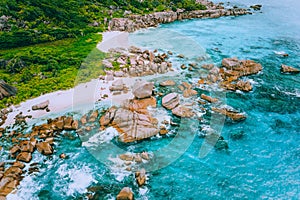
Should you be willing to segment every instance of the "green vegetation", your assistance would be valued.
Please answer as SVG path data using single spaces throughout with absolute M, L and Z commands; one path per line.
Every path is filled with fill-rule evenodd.
M 86 36 L 74 39 L 75 38 L 61 40 L 53 42 L 17 48 L 10 50 L 0 50 L 0 56 L 2 59 L 0 62 L 0 77 L 11 85 L 15 86 L 18 90 L 17 96 L 4 99 L 0 101 L 0 108 L 4 107 L 6 103 L 10 103 L 17 104 L 27 99 L 38 96 L 42 94 L 58 90 L 71 88 L 76 84 L 87 81 L 98 76 L 103 73 L 101 61 L 106 55 L 95 48 L 96 44 L 101 40 L 101 34 L 91 34 Z
M 125 13 L 144 14 L 157 11 L 176 10 L 179 8 L 187 10 L 205 9 L 205 6 L 194 2 L 195 0 L 147 0 L 142 1 L 138 0 L 50 0 L 0 0 L 0 79 L 4 80 L 11 85 L 15 86 L 18 90 L 17 96 L 4 99 L 0 101 L 0 108 L 4 108 L 6 104 L 17 104 L 27 99 L 38 96 L 44 93 L 73 87 L 76 84 L 87 81 L 98 76 L 103 73 L 101 61 L 106 55 L 95 48 L 96 44 L 101 40 L 101 36 L 96 32 L 101 32 L 107 29 L 108 21 L 114 17 L 123 17 Z M 114 70 L 118 70 L 120 67 L 118 63 L 113 62 Z
M 125 10 L 138 14 L 150 13 L 155 11 L 174 10 L 180 8 L 188 10 L 205 9 L 205 6 L 194 2 L 196 0 L 177 0 L 173 1 L 167 0 L 149 0 L 145 1 L 135 0 L 50 0 L 0 0 L 0 49 L 4 49 L 29 45 L 58 40 L 65 38 L 73 38 L 91 33 L 100 32 L 106 30 L 108 21 L 111 17 L 122 17 Z

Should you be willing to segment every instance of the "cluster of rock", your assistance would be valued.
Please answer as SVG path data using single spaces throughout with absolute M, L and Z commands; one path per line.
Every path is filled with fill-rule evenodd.
M 128 76 L 133 77 L 143 76 L 157 74 L 157 73 L 162 74 L 172 70 L 172 63 L 167 61 L 168 56 L 169 55 L 165 53 L 161 54 L 147 50 L 143 50 L 137 47 L 131 47 L 127 49 L 110 49 L 111 57 L 106 59 L 102 62 L 105 69 L 107 71 L 114 69 L 114 65 L 117 65 L 120 70 L 109 73 L 105 73 L 107 74 L 106 80 L 112 80 L 113 76 L 118 77 L 124 77 Z M 104 76 L 100 78 L 105 79 Z
M 6 97 L 8 97 L 16 95 L 17 91 L 18 90 L 14 87 L 9 85 L 5 82 L 6 81 L 0 80 L 0 100 Z
M 0 111 L 0 126 L 2 126 L 5 122 L 7 118 L 8 113 L 12 110 L 7 109 L 3 109 L 1 110 Z
M 130 153 L 122 154 L 118 156 L 124 163 L 122 163 L 126 166 L 125 170 L 130 171 L 132 171 L 139 167 L 138 165 L 140 164 L 147 163 L 151 158 L 152 160 L 152 155 L 146 152 L 141 152 L 143 153 Z M 120 162 L 118 162 L 118 165 L 120 165 Z
M 168 131 L 165 126 L 161 125 L 159 128 L 160 121 L 153 117 L 147 108 L 150 107 L 156 107 L 157 103 L 156 99 L 153 95 L 154 84 L 150 82 L 142 81 L 138 81 L 133 85 L 132 92 L 136 98 L 132 99 L 129 99 L 122 103 L 122 105 L 118 107 L 114 106 L 111 107 L 102 113 L 100 118 L 100 113 L 96 110 L 92 111 L 90 115 L 83 115 L 79 121 L 80 128 L 76 132 L 81 135 L 85 132 L 89 132 L 95 129 L 104 130 L 108 127 L 113 127 L 119 132 L 118 136 L 119 140 L 125 143 L 128 143 L 149 138 L 160 133 L 160 134 L 165 135 Z M 165 124 L 168 122 L 161 122 L 161 124 Z
M 153 83 L 143 81 L 139 81 L 134 84 L 133 89 L 133 94 L 135 95 L 135 99 L 127 100 L 120 108 L 112 107 L 100 118 L 100 124 L 103 129 L 108 126 L 112 126 L 118 131 L 120 140 L 126 143 L 135 141 L 140 140 L 151 137 L 159 133 L 158 124 L 158 120 L 155 118 L 153 118 L 147 109 L 147 106 L 156 107 L 156 99 L 152 95 L 153 87 L 154 87 Z
M 122 92 L 127 93 L 128 93 L 129 88 L 124 83 L 122 79 L 117 79 L 119 80 L 115 80 L 112 84 L 113 85 L 109 87 L 109 89 L 112 93 L 114 95 L 118 95 L 122 93 Z
M 216 18 L 224 16 L 233 16 L 244 15 L 250 13 L 245 9 L 239 8 L 225 9 L 221 6 L 213 7 L 206 10 L 199 10 L 189 11 L 177 10 L 176 12 L 172 11 L 157 12 L 155 13 L 143 15 L 131 15 L 126 18 L 114 18 L 108 23 L 109 30 L 114 31 L 120 31 L 133 32 L 142 28 L 155 27 L 163 23 L 168 23 L 173 22 L 177 20 L 191 19 L 196 18 Z
M 19 132 L 13 131 L 9 132 L 6 137 L 14 144 L 10 150 L 10 157 L 16 159 L 16 161 L 12 163 L 8 163 L 11 165 L 6 167 L 7 163 L 0 163 L 0 198 L 4 198 L 18 186 L 23 177 L 22 174 L 27 172 L 22 170 L 25 166 L 24 162 L 25 163 L 29 163 L 32 159 L 32 153 L 36 150 L 44 155 L 49 155 L 53 153 L 54 138 L 64 130 L 74 130 L 78 129 L 78 121 L 69 116 L 69 117 L 62 116 L 54 119 L 53 120 L 49 119 L 47 123 L 32 128 L 32 132 L 25 134 Z M 28 173 L 32 173 L 39 170 L 38 169 L 35 164 L 30 164 L 29 168 Z M 5 130 L 0 130 L 4 133 Z
M 262 70 L 262 68 L 261 64 L 254 62 L 256 61 L 250 60 L 239 60 L 236 58 L 225 58 L 222 60 L 222 64 L 223 68 L 219 68 L 212 65 L 206 65 L 208 64 L 201 66 L 205 69 L 209 69 L 209 73 L 205 80 L 199 80 L 199 83 L 202 84 L 206 83 L 208 84 L 215 83 L 219 83 L 220 86 L 225 89 L 234 91 L 239 90 L 247 92 L 251 91 L 253 87 L 249 81 L 240 80 L 241 77 L 256 74 Z
M 141 153 L 123 154 L 119 155 L 119 158 L 125 162 L 127 172 L 128 171 L 132 171 L 132 167 L 133 163 L 137 164 L 144 163 L 148 162 L 151 158 L 147 152 L 145 152 Z M 138 187 L 141 187 L 145 185 L 148 178 L 146 172 L 147 171 L 143 168 L 136 170 L 134 174 L 135 181 Z M 119 193 L 116 198 L 117 200 L 128 199 L 133 199 L 134 195 L 131 188 L 127 187 L 124 187 Z
M 179 94 L 175 93 L 170 93 L 168 94 L 162 98 L 162 105 L 167 109 L 172 110 L 172 114 L 179 117 L 188 118 L 193 117 L 195 114 L 191 108 L 178 104 L 180 103 L 180 99 Z

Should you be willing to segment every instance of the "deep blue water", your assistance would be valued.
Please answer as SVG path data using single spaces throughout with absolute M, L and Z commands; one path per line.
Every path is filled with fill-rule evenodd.
M 201 133 L 200 125 L 193 121 L 183 120 L 179 129 L 178 142 L 163 153 L 172 155 L 179 151 L 187 143 L 188 148 L 179 158 L 172 162 L 170 156 L 165 156 L 163 160 L 157 159 L 152 165 L 161 169 L 149 173 L 150 177 L 145 195 L 134 185 L 132 176 L 125 177 L 122 181 L 118 181 L 111 168 L 96 160 L 82 144 L 80 138 L 68 136 L 62 136 L 58 142 L 57 153 L 51 158 L 43 158 L 34 154 L 35 161 L 47 159 L 46 165 L 42 166 L 39 174 L 28 177 L 21 183 L 21 187 L 16 196 L 10 198 L 15 199 L 74 199 L 82 197 L 89 185 L 99 185 L 99 199 L 107 199 L 114 198 L 122 187 L 127 186 L 132 187 L 138 199 L 300 199 L 300 75 L 285 75 L 280 73 L 280 65 L 285 64 L 300 68 L 300 2 L 296 0 L 262 1 L 241 0 L 232 3 L 246 6 L 258 3 L 263 5 L 262 12 L 257 12 L 252 15 L 214 19 L 190 20 L 162 25 L 158 28 L 139 31 L 130 35 L 131 42 L 137 46 L 153 49 L 170 50 L 176 53 L 183 53 L 193 62 L 197 57 L 205 56 L 205 62 L 210 62 L 219 65 L 224 57 L 237 57 L 241 59 L 252 59 L 262 64 L 264 72 L 247 78 L 254 82 L 254 90 L 249 93 L 226 92 L 226 103 L 231 106 L 247 113 L 247 120 L 239 123 L 225 122 L 221 134 L 229 145 L 229 151 L 219 151 L 213 150 L 204 158 L 199 157 L 199 150 L 204 140 L 199 134 Z M 156 151 L 160 148 L 167 147 L 174 137 L 144 141 L 133 146 L 121 146 L 125 150 L 137 152 L 144 151 Z M 241 139 L 235 140 L 230 137 L 232 133 L 242 131 L 246 134 Z M 60 160 L 57 156 L 62 152 L 69 154 L 69 160 Z M 288 57 L 279 57 L 275 52 L 288 52 Z M 105 149 L 110 144 L 100 144 L 101 148 Z M 175 65 L 181 63 L 174 58 Z

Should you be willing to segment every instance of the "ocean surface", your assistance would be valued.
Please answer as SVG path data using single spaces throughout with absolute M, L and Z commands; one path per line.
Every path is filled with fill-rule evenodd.
M 189 20 L 162 25 L 157 28 L 153 28 L 132 33 L 129 38 L 131 44 L 152 50 L 157 49 L 161 51 L 171 50 L 175 54 L 184 54 L 186 58 L 185 63 L 193 62 L 221 64 L 222 59 L 228 57 L 237 57 L 241 59 L 252 59 L 262 64 L 263 68 L 261 73 L 245 78 L 253 83 L 254 88 L 252 92 L 247 93 L 239 92 L 219 92 L 220 97 L 229 105 L 247 114 L 247 118 L 244 122 L 234 123 L 227 121 L 219 123 L 208 117 L 206 124 L 200 124 L 196 121 L 190 120 L 182 120 L 178 129 L 179 137 L 156 138 L 128 146 L 119 144 L 112 138 L 116 134 L 110 129 L 106 135 L 100 138 L 97 147 L 90 145 L 86 139 L 78 138 L 75 133 L 61 136 L 57 142 L 55 154 L 48 158 L 41 156 L 36 152 L 33 156 L 33 161 L 45 164 L 40 164 L 40 172 L 26 177 L 22 182 L 16 194 L 9 195 L 7 199 L 84 199 L 88 187 L 94 186 L 90 190 L 97 191 L 96 199 L 113 199 L 123 187 L 128 186 L 134 189 L 136 199 L 243 199 L 300 199 L 300 74 L 294 75 L 280 74 L 280 65 L 284 64 L 300 68 L 300 0 L 263 0 L 259 1 L 245 0 L 233 1 L 231 5 L 247 6 L 255 4 L 263 4 L 262 10 L 250 15 L 235 17 L 225 17 L 217 19 L 201 19 Z M 134 182 L 134 177 L 119 170 L 118 165 L 114 159 L 120 150 L 134 152 L 150 151 L 157 155 L 157 159 L 149 165 L 149 179 L 146 186 L 139 189 Z M 230 149 L 219 151 L 212 149 L 204 156 L 200 157 L 199 152 L 204 140 L 202 133 L 206 126 L 216 122 L 221 131 L 220 133 L 228 143 Z M 179 81 L 192 81 L 197 80 L 203 75 L 197 72 L 190 75 L 182 73 L 175 77 L 167 77 Z M 174 68 L 179 67 L 183 60 L 173 57 Z M 65 160 L 59 159 L 59 154 L 63 152 L 70 157 Z M 235 133 L 244 133 L 243 137 L 235 139 L 231 136 Z M 109 151 L 110 161 L 105 161 L 104 151 Z M 288 57 L 278 56 L 280 52 L 289 53 Z M 156 112 L 161 115 L 165 114 L 163 109 Z M 213 88 L 205 92 L 214 93 Z

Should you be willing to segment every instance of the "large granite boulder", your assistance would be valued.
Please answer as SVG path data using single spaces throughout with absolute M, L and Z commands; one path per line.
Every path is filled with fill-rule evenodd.
M 154 86 L 154 83 L 150 82 L 142 81 L 137 81 L 133 86 L 133 87 L 132 91 L 134 96 L 139 99 L 150 97 L 152 94 Z
M 149 106 L 156 107 L 156 99 L 153 97 L 149 98 L 141 99 L 135 99 L 124 102 L 120 108 L 115 107 L 111 107 L 100 119 L 100 125 L 103 127 L 110 125 L 114 127 L 118 131 L 119 135 L 119 139 L 123 142 L 127 143 L 136 141 L 151 137 L 159 133 L 158 122 L 157 118 L 153 118 L 146 108 Z
M 6 81 L 0 80 L 0 100 L 6 97 L 8 97 L 16 95 L 17 91 L 18 90 L 14 87 L 9 85 L 5 82 Z
M 112 124 L 116 129 L 119 133 L 119 137 L 121 141 L 126 143 L 135 141 L 140 140 L 151 137 L 157 134 L 158 134 L 159 130 L 157 124 L 157 120 L 156 120 L 149 115 L 132 111 L 127 109 L 121 108 L 116 111 L 115 116 L 112 122 Z
M 175 93 L 171 93 L 167 95 L 162 98 L 162 104 L 165 108 L 169 109 L 173 109 L 174 108 L 178 105 L 179 105 L 179 100 L 180 102 L 179 95 L 180 94 Z

